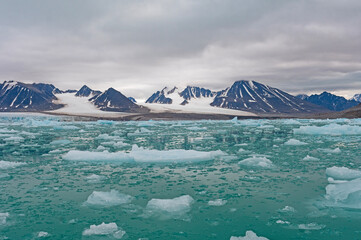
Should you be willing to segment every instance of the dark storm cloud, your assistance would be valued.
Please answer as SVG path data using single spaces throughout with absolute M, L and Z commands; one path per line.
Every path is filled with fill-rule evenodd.
M 5 80 L 13 79 L 21 81 L 50 82 L 62 88 L 78 88 L 84 83 L 101 90 L 112 86 L 128 94 L 140 98 L 146 98 L 154 91 L 166 85 L 184 86 L 188 84 L 221 89 L 231 84 L 234 80 L 245 79 L 256 80 L 295 93 L 305 92 L 309 93 L 327 90 L 349 95 L 355 91 L 361 92 L 361 40 L 360 16 L 361 2 L 357 0 L 338 1 L 334 0 L 302 1 L 222 1 L 218 0 L 200 1 L 175 0 L 141 1 L 20 1 L 2 1 L 0 8 L 0 79 Z

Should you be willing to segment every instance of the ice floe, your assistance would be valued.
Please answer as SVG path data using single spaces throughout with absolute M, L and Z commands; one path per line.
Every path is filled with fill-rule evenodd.
M 331 177 L 336 180 L 353 180 L 357 178 L 361 178 L 361 170 L 357 170 L 351 169 L 344 167 L 339 167 L 333 166 L 335 167 L 327 168 L 326 171 L 326 175 L 329 177 Z
M 13 162 L 0 160 L 0 169 L 6 169 L 13 168 L 23 165 L 27 164 L 25 163 L 17 162 Z
M 187 195 L 182 196 L 171 199 L 151 199 L 148 203 L 146 207 L 144 217 L 157 217 L 163 220 L 170 219 L 176 219 L 187 220 L 188 218 L 186 214 L 191 211 L 191 206 L 195 200 L 191 196 Z
M 329 178 L 328 179 L 329 183 L 326 187 L 326 193 L 325 197 L 326 201 L 325 205 L 331 207 L 337 207 L 349 209 L 361 209 L 361 171 L 357 170 L 349 169 L 345 167 L 332 167 L 326 169 L 326 174 Z
M 85 229 L 82 234 L 83 236 L 100 235 L 104 235 L 102 236 L 109 235 L 110 235 L 116 239 L 120 239 L 127 233 L 121 229 L 121 228 L 117 226 L 117 224 L 113 222 L 108 224 L 103 222 L 99 225 L 92 225 L 88 228 L 90 229 Z
M 67 160 L 76 161 L 89 161 L 110 162 L 119 163 L 126 162 L 149 163 L 179 163 L 196 162 L 213 160 L 217 157 L 227 155 L 220 150 L 207 152 L 192 150 L 177 149 L 160 151 L 161 150 L 152 150 L 146 149 L 133 145 L 131 152 L 116 152 L 112 153 L 107 151 L 99 152 L 72 150 L 67 153 L 63 155 L 63 159 Z
M 233 236 L 229 239 L 232 240 L 268 240 L 268 238 L 257 236 L 257 234 L 252 231 L 248 230 L 250 231 L 246 231 L 246 233 L 244 237 L 237 237 Z
M 301 126 L 300 128 L 292 130 L 296 134 L 321 135 L 361 135 L 361 127 L 359 126 L 348 125 L 344 125 L 333 123 L 328 125 L 322 126 Z
M 89 195 L 89 196 L 84 204 L 84 205 L 103 206 L 107 207 L 119 205 L 126 204 L 130 203 L 133 199 L 133 197 L 129 195 L 121 193 L 116 190 L 112 190 L 108 192 L 97 191 L 93 191 L 93 193 Z
M 265 157 L 261 157 L 253 156 L 253 157 L 242 160 L 238 163 L 241 165 L 249 167 L 262 168 L 273 168 L 274 166 L 271 160 L 270 160 Z

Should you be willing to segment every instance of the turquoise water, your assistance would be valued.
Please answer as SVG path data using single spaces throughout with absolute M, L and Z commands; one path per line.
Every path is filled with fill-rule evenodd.
M 361 190 L 358 184 L 358 170 L 361 165 L 361 120 L 258 120 L 226 121 L 122 122 L 101 121 L 95 122 L 75 122 L 59 117 L 0 117 L 0 239 L 197 239 L 228 239 L 232 236 L 244 236 L 248 229 L 260 236 L 271 239 L 361 239 Z M 326 169 L 336 166 L 354 170 L 355 177 L 326 175 Z M 104 223 L 103 227 L 92 227 Z M 337 167 L 336 172 L 344 173 Z

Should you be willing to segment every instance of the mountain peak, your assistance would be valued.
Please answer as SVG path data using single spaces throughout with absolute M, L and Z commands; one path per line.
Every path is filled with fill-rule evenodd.
M 86 85 L 84 85 L 76 92 L 75 96 L 80 97 L 86 97 L 99 95 L 102 92 L 93 90 Z
M 129 99 L 120 92 L 115 89 L 111 87 L 102 93 L 93 97 L 88 101 L 90 101 L 101 110 L 105 111 L 126 112 L 130 112 L 138 110 L 142 108 L 136 104 Z

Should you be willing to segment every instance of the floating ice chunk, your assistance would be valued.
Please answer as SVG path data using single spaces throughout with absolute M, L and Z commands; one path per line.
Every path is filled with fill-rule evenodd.
M 208 205 L 213 206 L 222 206 L 226 204 L 227 202 L 227 200 L 219 199 L 215 199 L 217 200 L 210 200 L 208 203 Z
M 297 211 L 292 207 L 290 206 L 285 206 L 284 208 L 279 210 L 279 212 L 289 213 L 293 213 Z
M 91 174 L 93 175 L 88 176 L 85 178 L 87 182 L 88 181 L 90 183 L 96 183 L 101 181 L 105 179 L 105 178 L 106 177 L 95 174 Z
M 121 239 L 125 234 L 126 232 L 119 228 L 116 223 L 109 223 L 107 224 L 103 222 L 102 224 L 98 225 L 91 225 L 89 229 L 85 229 L 82 234 L 83 236 L 98 235 L 111 235 L 115 238 L 117 239 Z
M 257 236 L 257 234 L 252 231 L 246 231 L 246 233 L 244 237 L 237 237 L 233 236 L 229 239 L 232 240 L 270 240 L 264 237 L 261 237 Z
M 13 168 L 23 165 L 27 164 L 25 163 L 17 162 L 13 162 L 5 161 L 1 160 L 0 163 L 0 169 L 6 169 Z
M 171 199 L 151 199 L 148 203 L 145 210 L 145 217 L 151 217 L 149 216 L 157 217 L 163 220 L 170 219 L 180 219 L 185 220 L 187 219 L 186 215 L 191 209 L 191 205 L 193 204 L 194 200 L 191 196 L 187 195 L 182 196 Z
M 151 162 L 164 163 L 175 163 L 194 162 L 207 161 L 212 160 L 217 157 L 227 155 L 218 149 L 218 151 L 202 152 L 203 151 L 190 150 L 178 149 L 161 151 L 157 150 L 150 150 L 138 147 L 135 145 L 133 145 L 132 150 L 129 154 L 136 162 L 147 163 Z
M 361 178 L 358 178 L 351 181 L 342 183 L 334 184 L 330 184 L 326 186 L 326 194 L 325 198 L 331 202 L 332 203 L 328 204 L 334 207 L 341 207 L 350 208 L 361 209 Z
M 296 139 L 289 139 L 288 141 L 284 143 L 285 145 L 298 146 L 303 145 L 307 145 L 307 143 L 300 141 Z
M 352 180 L 357 178 L 361 178 L 361 171 L 359 170 L 350 169 L 345 167 L 339 167 L 333 166 L 335 167 L 327 168 L 326 171 L 326 175 L 329 177 L 331 177 L 336 180 Z
M 279 224 L 290 224 L 290 222 L 289 221 L 277 220 L 276 223 Z
M 47 237 L 49 236 L 49 233 L 47 232 L 42 231 L 38 232 L 37 236 L 38 238 Z
M 0 225 L 5 225 L 7 221 L 8 216 L 9 218 L 9 213 L 7 212 L 5 213 L 0 213 Z
M 361 128 L 360 126 L 346 125 L 342 125 L 333 123 L 328 125 L 322 126 L 301 126 L 300 128 L 292 130 L 296 134 L 321 135 L 361 135 Z
M 114 162 L 118 163 L 127 162 L 133 162 L 133 158 L 131 157 L 126 153 L 122 152 L 117 152 L 111 153 L 107 151 L 100 152 L 82 151 L 76 150 L 72 150 L 64 155 L 63 154 L 63 159 L 73 161 L 84 161 L 105 162 Z
M 318 161 L 319 159 L 308 155 L 307 156 L 302 159 L 302 160 L 307 161 Z
M 298 227 L 299 229 L 304 230 L 320 230 L 324 228 L 326 226 L 324 225 L 320 225 L 316 223 L 310 223 L 308 224 L 299 224 Z
M 130 203 L 133 199 L 133 197 L 129 195 L 121 193 L 116 190 L 112 190 L 109 192 L 93 191 L 93 193 L 89 195 L 87 201 L 83 204 L 87 205 L 91 205 L 106 206 L 106 207 L 120 205 Z
M 274 167 L 274 166 L 271 160 L 270 160 L 265 157 L 259 157 L 253 156 L 253 157 L 245 159 L 239 162 L 239 164 L 245 166 L 249 167 L 264 168 L 270 168 Z

